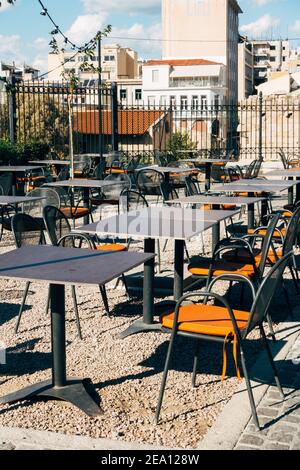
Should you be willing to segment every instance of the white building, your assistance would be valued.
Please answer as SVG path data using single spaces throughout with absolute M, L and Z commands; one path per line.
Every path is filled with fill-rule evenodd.
M 238 69 L 239 15 L 242 11 L 237 0 L 162 0 L 163 42 L 163 59 L 200 58 L 224 64 L 226 68 L 226 93 L 227 103 L 237 103 L 238 95 Z
M 219 63 L 200 59 L 183 60 L 178 59 L 176 60 L 151 60 L 145 63 L 143 67 L 143 84 L 142 91 L 144 103 L 152 106 L 164 105 L 168 106 L 171 105 L 179 107 L 183 111 L 189 109 L 197 110 L 204 109 L 208 106 L 224 104 L 227 90 L 226 85 L 226 69 L 224 65 Z
M 268 74 L 270 72 L 288 70 L 288 60 L 290 52 L 289 42 L 280 40 L 275 41 L 261 40 L 250 41 L 254 58 L 254 76 L 255 86 L 259 85 L 267 80 Z

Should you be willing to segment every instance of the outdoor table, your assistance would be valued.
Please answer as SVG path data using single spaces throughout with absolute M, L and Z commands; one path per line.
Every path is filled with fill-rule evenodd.
M 225 204 L 230 204 L 240 206 L 247 206 L 248 210 L 248 228 L 254 228 L 254 207 L 255 203 L 261 202 L 266 198 L 260 197 L 245 197 L 223 196 L 217 196 L 203 195 L 198 195 L 185 197 L 181 197 L 171 200 L 165 202 L 169 204 L 192 205 L 205 204 L 212 205 L 213 209 Z
M 0 196 L 0 204 L 1 206 L 10 205 L 17 205 L 21 203 L 41 200 L 46 198 L 43 196 L 34 197 L 28 196 Z
M 28 162 L 33 164 L 35 163 L 41 165 L 46 165 L 68 166 L 70 165 L 70 161 L 68 160 L 37 160 Z
M 192 162 L 195 164 L 200 165 L 204 165 L 205 167 L 205 190 L 209 192 L 211 185 L 211 172 L 213 164 L 220 164 L 220 163 L 224 164 L 228 163 L 228 159 L 223 159 L 203 158 L 199 159 L 195 158 L 196 159 L 187 159 L 182 161 L 188 162 Z
M 88 208 L 90 207 L 90 203 L 89 196 L 91 187 L 92 188 L 100 189 L 104 187 L 112 186 L 117 183 L 113 181 L 98 180 L 82 179 L 68 179 L 70 180 L 52 182 L 47 184 L 47 186 L 58 187 L 81 188 L 83 191 L 83 195 L 84 207 Z M 84 223 L 87 224 L 89 223 L 89 214 L 84 217 Z
M 172 239 L 175 241 L 174 254 L 174 275 L 173 294 L 176 301 L 182 296 L 184 289 L 186 289 L 190 280 L 186 280 L 186 285 L 184 288 L 184 246 L 185 242 L 198 235 L 210 228 L 215 227 L 214 238 L 216 244 L 219 238 L 219 225 L 221 221 L 238 213 L 240 211 L 204 211 L 192 209 L 165 207 L 149 207 L 141 210 L 132 211 L 117 215 L 100 221 L 100 222 L 76 228 L 76 232 L 94 235 L 111 235 L 142 239 L 144 240 L 144 249 L 145 253 L 155 253 L 155 239 Z M 128 332 L 124 333 L 125 336 L 145 329 L 146 324 L 149 329 L 149 324 L 153 323 L 153 306 L 148 305 L 144 299 L 143 321 L 131 327 Z M 145 266 L 144 277 L 144 281 L 153 275 L 154 271 L 154 258 Z
M 235 182 L 225 184 L 221 185 L 216 188 L 219 192 L 244 192 L 248 193 L 249 197 L 254 197 L 256 193 L 262 192 L 271 194 L 272 193 L 282 192 L 286 190 L 289 190 L 299 183 L 297 181 L 267 180 L 262 179 L 244 180 L 242 179 Z M 262 223 L 265 224 L 268 207 L 267 199 L 263 199 L 261 202 L 261 213 Z
M 287 177 L 291 181 L 294 177 L 299 183 L 300 179 L 300 169 L 290 168 L 292 169 L 278 169 L 266 174 L 266 176 L 271 176 L 269 177 L 278 176 Z M 298 184 L 297 183 L 296 190 L 296 197 L 295 202 L 298 202 L 300 199 L 300 185 Z M 290 190 L 289 195 L 289 204 L 293 204 L 294 203 L 293 196 L 293 192 L 294 191 Z
M 32 166 L 26 165 L 20 165 L 16 166 L 0 166 L 0 173 L 3 172 L 10 172 L 13 174 L 12 193 L 14 195 L 16 195 L 17 177 L 17 173 L 24 173 L 32 171 L 33 170 L 40 169 L 43 167 L 40 165 L 36 165 Z
M 0 256 L 0 277 L 2 278 L 50 283 L 51 309 L 51 331 L 52 367 L 52 379 L 34 384 L 0 398 L 0 403 L 4 404 L 28 399 L 36 396 L 51 397 L 69 402 L 78 407 L 88 415 L 94 417 L 103 412 L 87 391 L 85 385 L 88 379 L 74 378 L 67 378 L 66 369 L 65 305 L 65 285 L 104 285 L 124 273 L 144 263 L 150 262 L 155 255 L 130 252 L 117 253 L 48 246 L 29 246 L 14 250 Z

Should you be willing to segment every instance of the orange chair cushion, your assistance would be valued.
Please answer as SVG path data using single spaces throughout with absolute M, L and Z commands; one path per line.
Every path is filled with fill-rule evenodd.
M 241 249 L 229 251 L 223 254 L 223 259 L 230 262 L 236 262 L 248 264 L 252 261 L 251 260 L 249 253 L 246 249 L 241 248 Z M 270 249 L 268 254 L 267 261 L 270 264 L 275 264 L 277 260 L 274 253 L 273 249 Z M 254 249 L 253 252 L 257 266 L 260 262 L 261 258 L 261 251 L 258 249 Z M 282 258 L 282 248 L 278 248 L 276 251 L 278 259 Z
M 127 247 L 125 245 L 114 243 L 116 244 L 109 244 L 101 245 L 97 245 L 96 248 L 99 251 L 127 251 Z
M 246 277 L 252 279 L 255 275 L 254 267 L 250 264 L 237 263 L 233 262 L 229 262 L 222 260 L 217 260 L 213 262 L 212 273 L 214 277 L 225 274 L 240 274 Z M 202 258 L 191 263 L 188 267 L 189 272 L 193 275 L 207 277 L 209 273 L 209 271 L 211 264 L 211 259 Z
M 206 335 L 219 336 L 225 337 L 231 334 L 234 334 L 234 329 L 227 308 L 210 305 L 197 304 L 199 305 L 189 305 L 180 307 L 178 322 L 179 323 L 178 330 Z M 246 328 L 249 317 L 249 312 L 237 310 L 233 310 L 239 330 L 243 330 Z M 170 329 L 172 329 L 174 321 L 174 312 L 164 316 L 160 319 L 163 327 Z
M 265 236 L 267 231 L 266 229 L 261 229 L 263 230 L 259 230 L 258 234 L 262 236 Z M 281 238 L 280 234 L 279 234 L 278 230 L 276 230 L 273 235 L 274 238 Z M 283 237 L 285 237 L 286 233 L 286 228 L 281 228 L 280 231 Z M 255 230 L 256 229 L 248 229 L 248 231 L 247 231 L 249 235 L 254 234 Z
M 77 208 L 73 207 L 64 207 L 60 208 L 61 212 L 68 218 L 80 218 L 85 216 L 89 214 L 89 210 L 88 208 L 80 207 Z
M 235 210 L 236 208 L 236 206 L 232 204 L 225 204 L 220 207 L 224 210 Z

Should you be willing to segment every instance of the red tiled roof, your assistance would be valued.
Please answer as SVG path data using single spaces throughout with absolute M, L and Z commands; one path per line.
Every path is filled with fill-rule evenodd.
M 165 114 L 164 111 L 158 110 L 159 111 L 151 110 L 120 110 L 118 113 L 118 129 L 119 135 L 142 135 L 146 133 L 151 126 Z M 98 111 L 91 110 L 93 111 L 87 111 L 75 113 L 73 127 L 74 131 L 84 134 L 99 134 L 99 115 Z M 102 133 L 106 135 L 111 135 L 111 111 L 102 111 Z
M 222 65 L 221 63 L 217 62 L 215 62 L 203 59 L 176 59 L 172 60 L 151 60 L 147 61 L 144 65 L 149 66 L 163 65 L 178 66 L 183 66 L 204 65 Z

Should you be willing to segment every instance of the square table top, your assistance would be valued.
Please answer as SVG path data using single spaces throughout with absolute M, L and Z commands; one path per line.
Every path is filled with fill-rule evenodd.
M 152 169 L 162 173 L 172 173 L 177 174 L 186 173 L 190 173 L 194 171 L 195 170 L 194 168 L 186 167 L 170 167 L 152 166 L 147 166 L 149 167 L 139 168 L 135 171 L 138 171 Z
M 298 182 L 290 181 L 266 179 L 254 178 L 252 179 L 245 179 L 237 180 L 231 184 L 235 184 L 256 185 L 254 186 L 259 185 L 263 186 L 267 184 L 269 186 L 282 186 L 287 185 L 287 187 L 290 187 L 298 184 Z
M 297 184 L 297 182 L 289 181 L 281 181 L 280 184 L 269 184 L 269 181 L 265 181 L 264 183 L 252 184 L 240 184 L 238 180 L 238 182 L 234 182 L 221 185 L 213 188 L 209 191 L 228 192 L 243 192 L 252 193 L 259 192 L 272 193 L 281 192 L 286 190 Z
M 15 166 L 11 165 L 13 166 L 0 166 L 0 173 L 3 172 L 24 172 L 36 169 L 40 169 L 42 167 L 39 165 L 33 165 L 35 166 L 29 165 L 19 165 Z
M 57 165 L 68 166 L 70 165 L 70 161 L 68 160 L 52 160 L 48 159 L 50 160 L 42 160 L 30 161 L 29 163 L 35 164 L 48 165 Z
M 149 207 L 149 208 L 133 211 L 118 215 L 102 220 L 97 223 L 91 224 L 76 228 L 76 232 L 92 234 L 107 235 L 116 235 L 124 237 L 134 237 L 143 239 L 148 238 L 162 238 L 180 240 L 188 240 L 198 235 L 204 231 L 212 227 L 217 223 L 240 212 L 239 210 L 231 211 L 204 211 L 192 209 L 165 207 Z
M 52 183 L 47 183 L 47 186 L 60 187 L 72 187 L 93 188 L 100 188 L 108 186 L 112 186 L 117 184 L 121 184 L 121 182 L 115 181 L 96 180 L 82 179 L 68 179 L 70 180 L 51 182 Z
M 37 201 L 39 200 L 46 199 L 46 196 L 30 197 L 32 196 L 0 196 L 0 206 L 11 205 L 19 204 L 20 203 Z
M 204 204 L 221 205 L 225 204 L 244 205 L 248 205 L 263 201 L 266 198 L 260 197 L 246 197 L 224 196 L 220 197 L 220 196 L 207 195 L 203 194 L 203 195 L 199 194 L 201 195 L 197 195 L 185 197 L 180 197 L 176 199 L 165 201 L 166 204 L 172 204 L 176 203 L 184 205 L 187 204 Z
M 103 285 L 118 277 L 122 274 L 140 265 L 153 258 L 153 254 L 130 252 L 110 252 L 82 249 L 38 245 L 40 246 L 26 246 L 0 255 L 0 278 L 7 278 L 36 281 L 40 281 L 54 284 L 89 285 Z
M 282 169 L 284 168 L 280 169 L 274 170 L 269 173 L 266 174 L 266 176 L 275 176 L 296 177 L 300 177 L 300 169 L 291 169 L 293 168 L 286 169 Z

